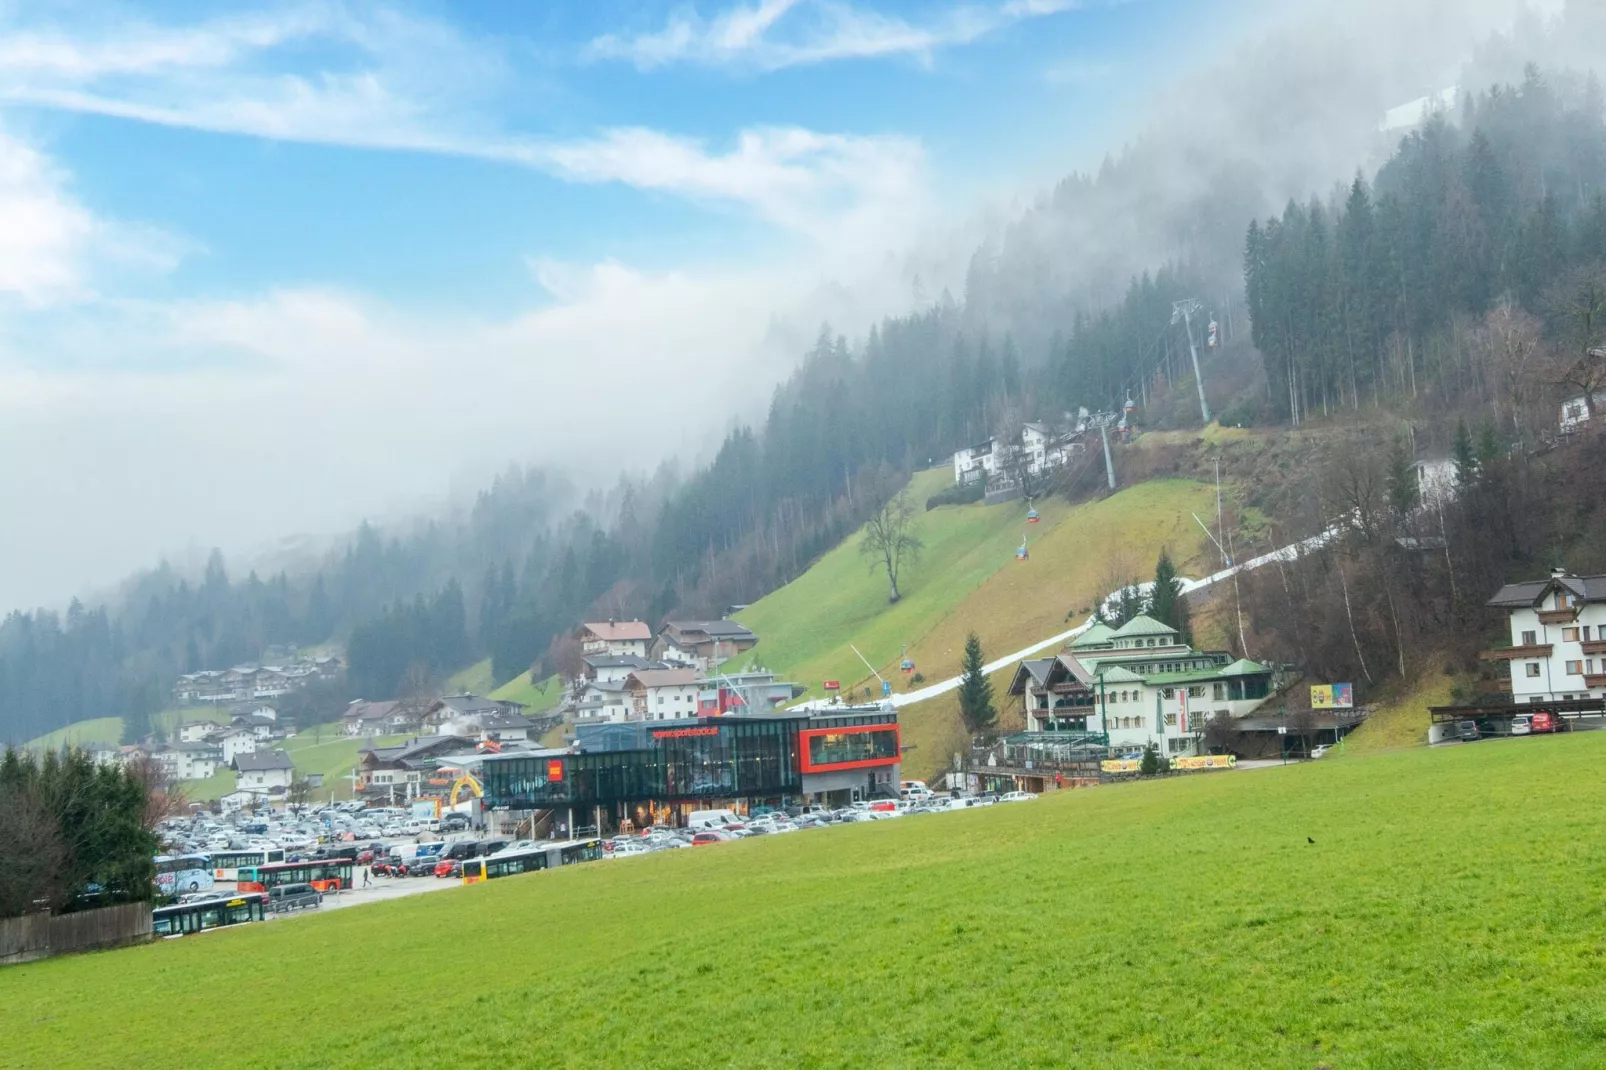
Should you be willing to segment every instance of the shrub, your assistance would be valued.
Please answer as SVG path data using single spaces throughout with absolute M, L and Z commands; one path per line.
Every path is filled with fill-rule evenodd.
M 969 483 L 956 484 L 927 498 L 925 507 L 927 511 L 945 505 L 955 505 L 972 504 L 984 500 L 985 486 L 983 481 L 977 480 Z
M 1160 770 L 1160 764 L 1158 752 L 1154 745 L 1151 744 L 1144 749 L 1140 765 L 1140 773 L 1145 776 L 1157 774 Z

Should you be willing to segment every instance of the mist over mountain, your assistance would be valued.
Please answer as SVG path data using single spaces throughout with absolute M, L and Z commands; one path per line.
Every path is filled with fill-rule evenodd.
M 378 321 L 349 325 L 362 351 L 395 345 L 401 371 L 421 377 L 364 398 L 353 428 L 385 409 L 417 429 L 398 458 L 380 437 L 347 453 L 341 436 L 320 429 L 284 452 L 285 482 L 247 489 L 267 502 L 293 502 L 311 463 L 361 489 L 309 512 L 261 510 L 256 538 L 225 543 L 223 556 L 198 551 L 124 582 L 102 616 L 79 605 L 67 617 L 11 618 L 0 631 L 0 660 L 23 716 L 0 734 L 21 738 L 93 710 L 156 710 L 173 673 L 257 657 L 264 646 L 353 636 L 442 676 L 464 655 L 492 655 L 500 679 L 558 655 L 549 642 L 581 613 L 715 612 L 773 589 L 854 528 L 894 475 L 990 431 L 1002 406 L 1018 417 L 1114 404 L 1153 378 L 1152 350 L 1174 299 L 1197 296 L 1213 309 L 1243 308 L 1245 228 L 1320 190 L 1335 202 L 1357 174 L 1373 176 L 1405 131 L 1380 128 L 1387 111 L 1453 87 L 1521 82 L 1526 65 L 1539 62 L 1571 99 L 1583 92 L 1590 42 L 1606 42 L 1599 10 L 1579 2 L 1542 12 L 1491 0 L 1464 3 L 1348 4 L 1291 12 L 1275 4 L 1248 14 L 1239 43 L 1187 59 L 1185 75 L 1158 85 L 1132 141 L 1038 194 L 1008 225 L 929 226 L 929 206 L 858 233 L 803 268 L 732 282 L 712 305 L 662 292 L 644 306 L 626 277 L 539 267 L 546 288 L 603 302 L 538 343 L 559 347 L 557 367 L 522 360 L 535 337 L 508 330 L 453 363 L 439 391 L 424 390 L 440 350 Z M 346 536 L 322 535 L 247 554 L 273 537 L 261 527 L 338 532 L 342 507 L 375 517 L 377 494 L 390 518 Z M 193 489 L 229 486 L 226 458 L 172 439 L 166 445 L 191 457 L 182 478 Z M 609 299 L 632 320 L 633 341 L 674 361 L 598 348 Z M 89 659 L 96 681 L 69 706 L 44 704 L 48 680 Z M 327 397 L 304 391 L 307 426 L 336 426 L 346 380 Z M 464 493 L 510 454 L 532 455 L 518 440 L 540 443 L 536 468 L 509 468 L 483 493 Z M 408 482 L 415 499 L 457 489 L 433 509 L 417 509 L 383 472 L 424 457 Z M 0 446 L 19 457 L 30 424 L 21 421 Z M 654 340 L 654 315 L 672 316 L 676 329 Z M 724 309 L 684 331 L 688 310 Z M 300 305 L 285 310 L 300 331 L 310 321 Z M 316 360 L 296 365 L 316 382 Z

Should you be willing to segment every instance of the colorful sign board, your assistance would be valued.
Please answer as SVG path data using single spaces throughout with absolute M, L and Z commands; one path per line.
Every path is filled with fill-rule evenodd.
M 1188 756 L 1173 758 L 1170 763 L 1173 769 L 1188 770 L 1224 769 L 1233 768 L 1236 763 L 1236 757 L 1232 755 L 1205 755 L 1203 756 Z
M 671 739 L 710 736 L 717 736 L 720 728 L 713 726 L 703 727 L 657 730 L 652 733 L 653 739 Z
M 825 691 L 836 691 L 840 690 L 840 682 L 837 680 L 827 680 L 822 684 Z
M 1141 771 L 1141 760 L 1127 759 L 1113 759 L 1101 761 L 1101 771 L 1108 773 L 1135 773 Z
M 1311 685 L 1311 709 L 1345 709 L 1354 708 L 1353 687 L 1351 683 L 1339 683 L 1328 685 Z
M 564 767 L 562 759 L 553 759 L 548 761 L 547 770 L 547 780 L 550 782 L 560 782 L 564 780 Z

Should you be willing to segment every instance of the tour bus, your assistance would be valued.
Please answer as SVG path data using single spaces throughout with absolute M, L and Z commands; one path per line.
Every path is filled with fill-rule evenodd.
M 179 936 L 225 926 L 261 921 L 265 919 L 267 896 L 261 893 L 245 893 L 232 896 L 223 896 L 170 906 L 158 907 L 152 910 L 152 934 L 163 937 Z
M 525 850 L 496 854 L 464 860 L 462 866 L 462 883 L 466 885 L 492 879 L 582 862 L 600 860 L 604 854 L 602 840 L 594 838 L 553 843 Z
M 243 868 L 257 867 L 269 864 L 282 863 L 285 859 L 285 850 L 277 848 L 261 849 L 214 851 L 210 856 L 210 864 L 214 879 L 220 881 L 238 881 L 238 869 Z
M 242 891 L 266 891 L 277 885 L 307 883 L 322 893 L 353 888 L 354 861 L 345 857 L 312 861 L 285 862 L 238 868 L 237 888 Z
M 214 886 L 214 879 L 210 870 L 208 856 L 202 855 L 164 856 L 155 857 L 156 881 L 159 892 L 166 896 L 174 896 L 182 893 L 209 890 Z

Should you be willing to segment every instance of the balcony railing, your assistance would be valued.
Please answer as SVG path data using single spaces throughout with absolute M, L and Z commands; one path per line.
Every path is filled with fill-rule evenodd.
M 1515 646 L 1482 651 L 1479 656 L 1481 660 L 1491 661 L 1496 660 L 1509 660 L 1525 658 L 1548 658 L 1552 652 L 1553 644 L 1530 644 L 1532 645 Z
M 1589 641 L 1587 640 L 1580 643 L 1582 651 L 1585 655 L 1606 655 L 1606 638 L 1601 640 Z
M 1536 614 L 1541 622 L 1548 625 L 1567 624 L 1576 620 L 1579 610 L 1579 606 L 1570 606 L 1558 609 L 1541 610 Z
M 1606 687 L 1606 672 L 1594 674 L 1585 674 L 1583 678 L 1586 687 L 1592 689 Z

